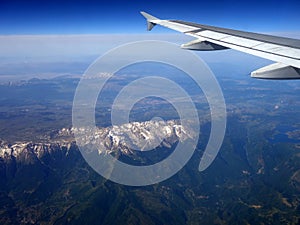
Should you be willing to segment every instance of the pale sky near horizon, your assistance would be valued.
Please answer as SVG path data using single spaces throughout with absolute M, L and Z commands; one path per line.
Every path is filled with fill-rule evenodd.
M 110 50 L 121 45 L 137 41 L 150 40 L 165 41 L 174 43 L 179 45 L 194 39 L 183 34 L 174 32 L 174 34 L 154 34 L 108 35 L 10 35 L 0 36 L 0 79 L 9 80 L 14 80 L 36 78 L 49 78 L 67 74 L 72 74 L 81 75 L 93 61 Z M 208 65 L 218 64 L 234 71 L 242 70 L 247 72 L 265 65 L 269 64 L 268 60 L 263 59 L 233 50 L 224 50 L 213 52 L 202 52 L 192 51 L 202 58 Z

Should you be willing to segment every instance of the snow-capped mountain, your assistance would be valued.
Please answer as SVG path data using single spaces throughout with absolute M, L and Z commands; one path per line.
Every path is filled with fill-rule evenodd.
M 47 141 L 35 142 L 22 142 L 22 141 L 11 143 L 4 141 L 0 141 L 0 158 L 6 161 L 14 159 L 14 160 L 28 164 L 31 164 L 45 156 L 53 153 L 59 151 L 67 156 L 72 146 L 76 146 L 75 141 L 81 145 L 97 144 L 99 154 L 108 154 L 118 150 L 121 154 L 131 155 L 135 150 L 140 151 L 148 151 L 160 147 L 170 148 L 175 142 L 179 141 L 181 142 L 195 137 L 195 132 L 189 127 L 184 127 L 175 120 L 164 121 L 158 120 L 152 120 L 150 121 L 129 123 L 118 126 L 114 126 L 103 128 L 89 128 L 85 127 L 77 128 L 64 128 L 54 133 Z

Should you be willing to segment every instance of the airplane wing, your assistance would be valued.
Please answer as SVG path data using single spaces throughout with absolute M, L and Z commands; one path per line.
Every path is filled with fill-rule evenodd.
M 141 13 L 147 20 L 147 27 L 149 31 L 157 24 L 183 33 L 196 38 L 196 39 L 181 46 L 182 48 L 186 49 L 202 51 L 219 50 L 230 48 L 274 61 L 275 63 L 259 69 L 251 73 L 251 77 L 266 79 L 300 79 L 300 40 L 288 38 L 262 34 L 241 31 L 211 26 L 176 20 L 162 20 L 142 11 Z

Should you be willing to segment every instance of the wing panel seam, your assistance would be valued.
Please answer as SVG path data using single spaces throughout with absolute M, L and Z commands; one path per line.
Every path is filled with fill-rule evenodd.
M 234 45 L 239 47 L 243 47 L 244 48 L 253 50 L 266 53 L 271 54 L 272 54 L 283 57 L 289 58 L 295 60 L 300 60 L 299 58 L 297 58 L 293 57 L 280 54 L 276 53 L 263 50 L 256 49 L 252 47 L 246 47 L 242 45 L 235 44 L 221 40 L 222 39 L 215 39 L 208 37 L 203 36 L 198 34 L 198 36 L 202 37 L 203 38 L 209 39 L 213 41 L 218 41 L 223 42 L 227 44 Z M 223 39 L 226 38 L 225 36 Z M 287 47 L 289 46 L 284 46 Z M 264 44 L 263 42 L 262 44 Z M 261 45 L 260 43 L 259 45 Z

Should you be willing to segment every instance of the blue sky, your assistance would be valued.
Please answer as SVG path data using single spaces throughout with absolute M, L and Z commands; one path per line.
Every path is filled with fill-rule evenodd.
M 0 0 L 0 34 L 96 34 L 119 33 L 145 33 L 145 21 L 138 12 L 143 10 L 153 14 L 158 17 L 165 19 L 178 19 L 212 25 L 244 30 L 272 32 L 299 31 L 300 12 L 300 2 L 295 0 L 275 1 L 258 0 L 250 1 L 206 1 L 192 0 L 170 1 L 140 0 L 136 1 L 128 0 L 87 1 L 81 0 L 60 1 L 54 0 L 32 1 Z M 162 28 L 158 28 L 153 32 L 172 32 Z

